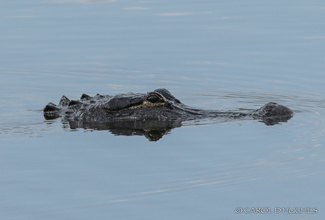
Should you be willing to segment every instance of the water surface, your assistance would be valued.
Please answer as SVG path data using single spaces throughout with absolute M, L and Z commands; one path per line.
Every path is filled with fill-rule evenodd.
M 0 53 L 0 118 L 1 153 L 0 158 L 0 219 L 255 219 L 324 219 L 324 140 L 325 105 L 324 98 L 325 4 L 321 1 L 226 1 L 146 1 L 34 0 L 30 1 L 4 1 L 0 3 L 1 48 Z M 124 136 L 105 131 L 71 129 L 58 120 L 45 120 L 41 110 L 49 102 L 57 103 L 62 95 L 77 100 L 83 92 L 90 95 L 135 92 L 150 92 L 157 88 L 166 88 L 181 101 L 193 107 L 222 110 L 256 109 L 272 100 L 294 109 L 295 115 L 289 122 L 269 127 L 255 120 L 233 121 L 207 120 L 183 123 L 182 127 L 171 130 L 155 143 L 142 136 Z M 235 214 L 236 207 L 281 207 L 317 208 L 318 214 Z

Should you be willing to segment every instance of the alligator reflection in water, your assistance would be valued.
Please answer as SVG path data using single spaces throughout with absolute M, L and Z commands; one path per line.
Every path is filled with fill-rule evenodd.
M 230 112 L 224 112 L 213 110 L 203 110 L 190 107 L 182 103 L 177 99 L 166 89 L 157 89 L 152 92 L 146 93 L 130 93 L 113 96 L 107 95 L 97 95 L 93 97 L 83 94 L 79 100 L 70 100 L 63 95 L 58 105 L 50 103 L 43 109 L 45 119 L 52 119 L 62 117 L 62 122 L 69 125 L 70 129 L 80 128 L 100 130 L 108 130 L 117 135 L 144 135 L 150 140 L 154 141 L 159 140 L 162 136 L 175 127 L 180 127 L 183 121 L 200 120 L 210 118 L 223 118 L 231 120 L 240 119 L 256 119 L 268 125 L 272 125 L 288 121 L 293 115 L 293 111 L 286 107 L 272 102 L 268 103 L 259 109 L 245 112 L 232 111 Z
M 73 129 L 81 128 L 99 130 L 106 130 L 110 131 L 113 135 L 134 136 L 145 136 L 148 140 L 153 141 L 157 141 L 174 128 L 182 126 L 179 121 L 146 121 L 142 122 L 132 121 L 110 122 L 104 123 L 82 123 L 78 121 L 68 121 L 68 128 Z

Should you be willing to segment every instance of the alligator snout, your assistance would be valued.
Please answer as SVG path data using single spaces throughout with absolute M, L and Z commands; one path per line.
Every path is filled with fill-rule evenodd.
M 293 115 L 293 111 L 287 107 L 276 103 L 274 102 L 269 102 L 259 109 L 258 110 L 257 109 L 255 114 L 257 114 L 261 117 L 272 117 L 291 116 Z

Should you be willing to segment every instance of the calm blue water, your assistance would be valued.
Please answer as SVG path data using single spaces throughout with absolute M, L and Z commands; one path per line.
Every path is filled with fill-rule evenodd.
M 321 1 L 228 1 L 130 1 L 52 0 L 10 1 L 0 2 L 0 93 L 0 219 L 224 219 L 324 219 L 325 145 L 325 86 L 325 4 Z M 81 94 L 115 94 L 129 92 L 148 92 L 158 88 L 166 88 L 184 103 L 198 108 L 223 110 L 256 109 L 273 100 L 295 110 L 295 116 L 288 122 L 269 127 L 257 121 L 208 121 L 185 122 L 182 127 L 171 130 L 155 143 L 142 136 L 127 136 L 115 135 L 108 131 L 72 130 L 58 120 L 45 121 L 41 111 L 48 102 L 58 103 L 62 95 L 77 100 Z M 237 206 L 246 209 L 262 207 L 271 208 L 316 208 L 317 214 L 235 214 Z

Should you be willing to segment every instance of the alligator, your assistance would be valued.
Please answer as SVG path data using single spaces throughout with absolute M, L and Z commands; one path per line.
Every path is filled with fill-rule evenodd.
M 156 141 L 175 127 L 180 127 L 184 121 L 198 120 L 210 118 L 243 119 L 254 119 L 269 125 L 274 125 L 279 123 L 288 121 L 294 114 L 292 110 L 287 107 L 278 104 L 274 102 L 269 102 L 257 110 L 243 111 L 227 111 L 225 112 L 213 110 L 206 110 L 194 108 L 184 104 L 175 97 L 166 89 L 161 88 L 147 93 L 130 93 L 115 95 L 116 96 L 98 94 L 92 97 L 86 94 L 82 94 L 80 100 L 71 100 L 63 95 L 58 105 L 49 102 L 43 109 L 45 119 L 49 120 L 62 117 L 63 123 L 69 123 L 70 129 L 83 128 L 101 130 L 110 130 L 113 134 L 122 135 L 144 135 L 150 140 Z

